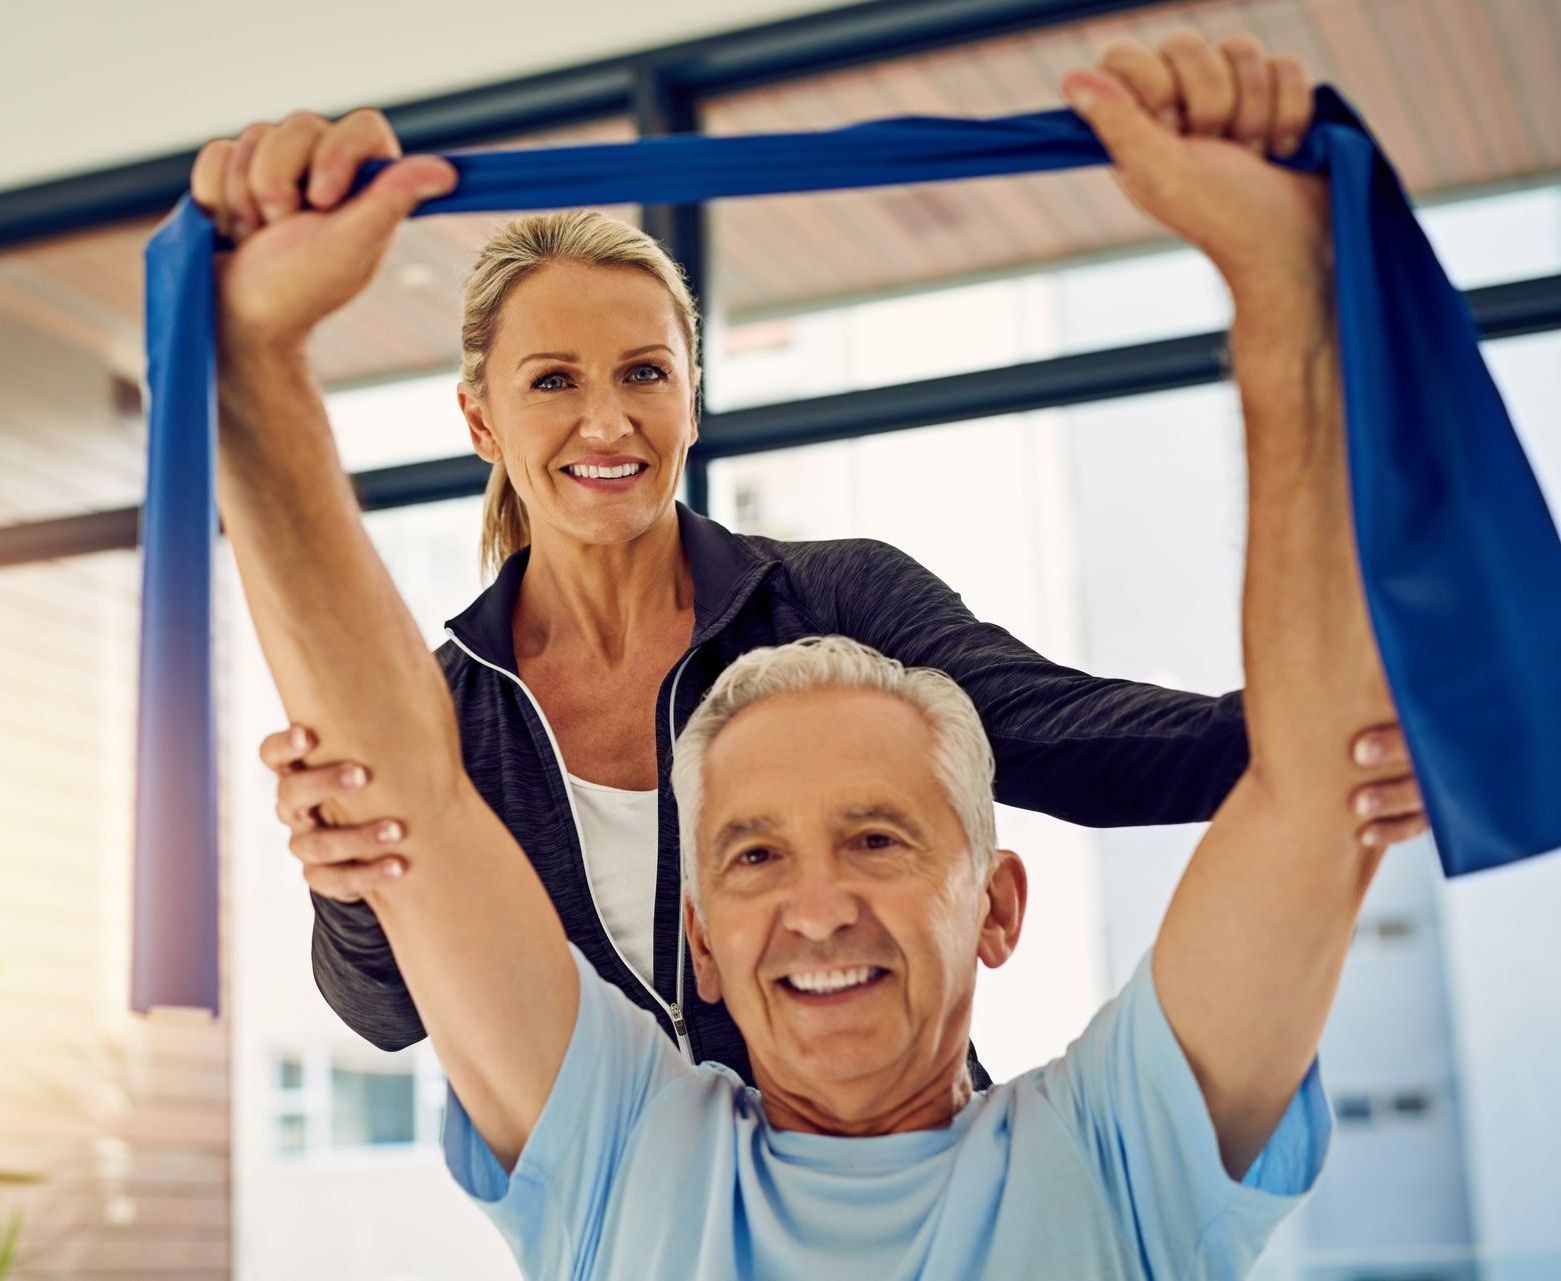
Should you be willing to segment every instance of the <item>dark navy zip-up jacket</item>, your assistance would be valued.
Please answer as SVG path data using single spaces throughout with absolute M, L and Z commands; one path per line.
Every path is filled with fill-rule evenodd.
M 569 937 L 601 974 L 654 1016 L 696 1062 L 717 1059 L 752 1080 L 746 1048 L 724 1005 L 699 1000 L 682 934 L 679 829 L 669 778 L 673 740 L 720 673 L 747 650 L 822 634 L 845 634 L 911 666 L 931 666 L 952 675 L 973 700 L 994 748 L 998 801 L 1098 827 L 1190 822 L 1209 819 L 1248 763 L 1241 693 L 1212 697 L 1094 676 L 1051 663 L 1000 627 L 976 620 L 956 593 L 908 555 L 872 540 L 786 542 L 734 533 L 680 505 L 676 511 L 694 585 L 695 622 L 689 651 L 662 682 L 656 709 L 660 802 L 653 937 L 655 993 L 648 991 L 620 957 L 595 911 L 561 758 L 539 707 L 517 677 L 511 624 L 529 551 L 512 555 L 490 587 L 448 625 L 449 640 L 437 652 L 454 701 L 466 769 L 481 795 L 506 824 L 545 884 Z M 421 1040 L 425 1030 L 373 911 L 366 903 L 343 904 L 317 895 L 312 964 L 322 995 L 347 1024 L 380 1048 L 395 1050 Z

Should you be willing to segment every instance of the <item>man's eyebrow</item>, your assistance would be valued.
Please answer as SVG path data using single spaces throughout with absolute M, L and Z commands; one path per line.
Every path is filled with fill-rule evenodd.
M 514 368 L 518 369 L 530 362 L 540 360 L 554 360 L 563 362 L 576 363 L 580 357 L 575 353 L 553 352 L 535 352 L 522 358 Z M 634 348 L 623 352 L 619 359 L 625 360 L 657 350 L 662 350 L 675 355 L 669 345 L 657 343 Z
M 892 805 L 881 803 L 869 805 L 848 807 L 840 812 L 840 816 L 848 822 L 857 823 L 883 822 L 898 826 L 916 841 L 926 840 L 923 829 L 904 811 Z
M 718 854 L 725 850 L 731 844 L 748 837 L 758 835 L 772 835 L 779 830 L 780 824 L 773 817 L 758 815 L 745 818 L 730 820 L 719 829 L 712 842 L 713 851 Z

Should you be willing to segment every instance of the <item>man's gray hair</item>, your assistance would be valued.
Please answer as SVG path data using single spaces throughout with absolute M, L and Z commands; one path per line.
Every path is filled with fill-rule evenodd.
M 773 695 L 829 688 L 879 690 L 902 699 L 924 714 L 936 736 L 934 770 L 963 828 L 978 876 L 984 878 L 995 858 L 996 840 L 993 788 L 995 765 L 991 747 L 972 701 L 952 678 L 932 668 L 910 668 L 859 642 L 843 636 L 823 636 L 747 652 L 722 673 L 675 742 L 671 780 L 679 808 L 683 882 L 696 910 L 700 911 L 697 834 L 703 799 L 705 758 L 710 745 L 725 726 L 743 709 Z

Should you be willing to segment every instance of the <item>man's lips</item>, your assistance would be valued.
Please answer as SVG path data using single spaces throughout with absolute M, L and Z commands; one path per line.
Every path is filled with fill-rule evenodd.
M 881 966 L 858 966 L 834 966 L 823 969 L 786 975 L 775 981 L 777 987 L 790 998 L 808 1006 L 840 1004 L 878 989 L 892 972 Z

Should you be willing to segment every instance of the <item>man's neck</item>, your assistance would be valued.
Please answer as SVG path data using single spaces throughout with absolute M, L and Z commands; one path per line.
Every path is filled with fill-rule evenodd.
M 868 1137 L 947 1127 L 971 1098 L 973 1087 L 963 1048 L 943 1062 L 924 1083 L 905 1092 L 867 1080 L 835 1088 L 824 1085 L 805 1091 L 786 1088 L 757 1061 L 753 1063 L 755 1082 L 761 1094 L 768 1123 L 773 1129 L 842 1137 Z

